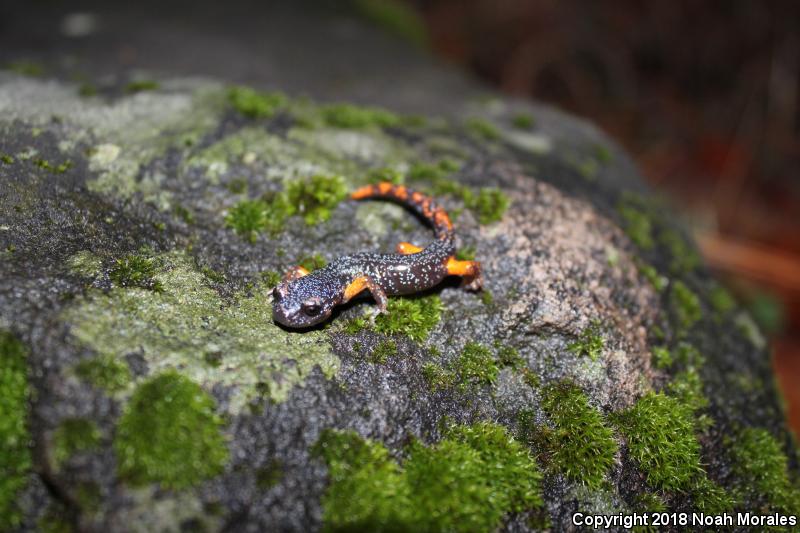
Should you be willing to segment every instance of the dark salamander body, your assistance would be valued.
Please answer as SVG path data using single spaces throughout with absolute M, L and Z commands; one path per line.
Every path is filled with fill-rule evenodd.
M 292 268 L 273 290 L 273 314 L 276 321 L 288 327 L 301 328 L 312 326 L 327 319 L 335 306 L 348 301 L 365 290 L 370 292 L 377 304 L 379 312 L 386 312 L 387 295 L 403 295 L 419 292 L 437 285 L 448 275 L 462 276 L 467 289 L 477 289 L 481 287 L 480 263 L 473 261 L 456 261 L 453 226 L 446 212 L 429 197 L 401 186 L 385 182 L 358 189 L 351 195 L 352 199 L 382 198 L 397 201 L 410 208 L 432 224 L 437 239 L 424 249 L 405 242 L 398 244 L 396 254 L 359 253 L 338 258 L 322 269 L 310 272 L 299 266 Z

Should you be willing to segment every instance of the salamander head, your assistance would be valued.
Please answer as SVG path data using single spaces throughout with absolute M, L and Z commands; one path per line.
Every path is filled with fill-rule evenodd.
M 273 317 L 275 321 L 285 326 L 293 328 L 304 328 L 316 325 L 329 318 L 334 307 L 340 299 L 340 292 L 335 284 L 329 282 L 313 273 L 298 279 L 279 283 L 272 291 L 273 301 Z

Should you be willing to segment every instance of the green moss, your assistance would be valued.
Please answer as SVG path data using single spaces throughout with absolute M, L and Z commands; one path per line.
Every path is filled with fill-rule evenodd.
M 673 274 L 685 274 L 697 268 L 700 264 L 701 260 L 695 249 L 688 244 L 683 236 L 675 230 L 668 229 L 663 231 L 659 237 L 660 244 L 668 250 L 671 256 L 670 263 L 670 269 Z
M 85 82 L 80 84 L 78 91 L 79 96 L 86 98 L 95 96 L 98 94 L 98 90 L 97 86 L 91 83 Z
M 594 157 L 601 163 L 606 164 L 612 161 L 612 154 L 608 147 L 598 144 L 593 147 Z
M 447 389 L 455 385 L 456 377 L 454 373 L 443 368 L 439 365 L 435 363 L 430 362 L 423 365 L 421 372 L 430 389 L 434 392 Z
M 339 176 L 330 176 L 316 175 L 309 178 L 295 180 L 288 183 L 285 193 L 290 215 L 301 215 L 308 226 L 326 221 L 330 218 L 332 209 L 347 196 L 347 187 L 343 178 Z
M 255 384 L 262 382 L 269 383 L 269 400 L 276 402 L 283 401 L 294 386 L 304 381 L 317 365 L 329 377 L 336 373 L 340 361 L 332 352 L 326 332 L 314 331 L 299 335 L 283 330 L 272 322 L 272 301 L 262 295 L 250 296 L 245 289 L 223 299 L 198 268 L 195 260 L 181 250 L 154 257 L 157 268 L 155 276 L 164 286 L 164 291 L 159 293 L 138 288 L 119 288 L 108 291 L 92 290 L 77 299 L 63 311 L 61 319 L 69 324 L 75 341 L 103 356 L 118 360 L 133 352 L 140 354 L 151 370 L 177 368 L 209 390 L 222 385 L 230 394 L 226 408 L 234 414 L 246 406 L 251 398 L 259 397 Z M 225 354 L 224 364 L 217 368 L 210 367 L 203 356 L 209 351 L 219 351 Z
M 491 385 L 496 381 L 499 370 L 497 363 L 490 349 L 478 343 L 470 341 L 465 346 L 458 358 L 454 363 L 453 369 L 458 377 L 458 381 L 462 389 L 473 388 L 487 385 Z
M 686 342 L 679 342 L 672 352 L 675 360 L 683 367 L 691 367 L 698 368 L 702 367 L 705 362 L 705 359 L 701 353 L 692 345 Z
M 500 133 L 496 126 L 487 120 L 479 118 L 470 118 L 464 123 L 468 131 L 480 139 L 488 141 L 497 141 L 500 137 Z
M 699 297 L 681 281 L 678 280 L 673 282 L 670 297 L 670 302 L 680 327 L 684 329 L 690 328 L 703 317 Z
M 482 224 L 489 224 L 495 222 L 500 221 L 510 204 L 510 200 L 504 192 L 496 188 L 481 188 L 477 194 L 472 194 L 464 198 L 465 205 L 477 215 L 478 221 Z
M 700 446 L 694 434 L 694 417 L 691 408 L 677 399 L 663 394 L 650 392 L 640 399 L 631 407 L 616 417 L 620 429 L 626 437 L 630 456 L 637 462 L 646 475 L 648 483 L 655 487 L 670 491 L 687 491 L 692 481 L 702 470 L 700 463 Z
M 528 130 L 532 128 L 535 124 L 535 120 L 533 116 L 529 113 L 521 113 L 523 112 L 515 114 L 512 118 L 512 123 L 514 127 L 520 129 L 524 130 Z
M 600 331 L 600 326 L 598 322 L 593 322 L 590 326 L 582 331 L 577 340 L 571 343 L 566 348 L 575 355 L 588 357 L 595 362 L 601 354 L 605 346 L 605 341 Z
M 503 345 L 496 341 L 494 346 L 496 350 L 498 363 L 502 366 L 507 366 L 519 370 L 525 366 L 525 361 L 520 355 L 517 349 L 511 346 Z
M 193 224 L 195 219 L 194 218 L 194 213 L 189 209 L 184 206 L 180 205 L 175 205 L 173 209 L 173 213 L 187 224 Z
M 11 155 L 4 153 L 0 153 L 0 161 L 4 164 L 9 165 L 14 164 L 15 160 Z
M 55 431 L 52 438 L 52 448 L 53 458 L 56 465 L 60 465 L 78 452 L 90 450 L 98 448 L 100 444 L 101 436 L 100 430 L 94 422 L 90 420 L 82 418 L 71 418 L 63 421 Z
M 503 427 L 488 423 L 479 423 L 472 426 L 457 426 L 448 430 L 446 439 L 431 447 L 415 442 L 409 449 L 408 458 L 402 466 L 393 460 L 383 445 L 362 439 L 354 432 L 325 431 L 314 449 L 328 463 L 330 484 L 323 498 L 325 531 L 489 531 L 499 527 L 505 515 L 539 507 L 542 503 L 539 486 L 541 475 L 533 458 Z
M 57 165 L 53 165 L 50 161 L 43 159 L 39 158 L 34 160 L 34 165 L 43 170 L 45 170 L 55 174 L 62 174 L 71 168 L 72 168 L 73 164 L 71 160 L 67 160 Z
M 284 473 L 282 463 L 276 459 L 271 459 L 267 464 L 256 471 L 256 483 L 260 490 L 267 490 L 278 484 L 283 478 Z
M 327 262 L 323 256 L 317 253 L 312 255 L 305 256 L 297 260 L 296 263 L 297 265 L 302 267 L 309 271 L 317 270 L 323 268 L 327 265 Z
M 227 95 L 228 101 L 239 113 L 248 118 L 253 119 L 261 119 L 268 118 L 274 115 L 277 110 L 286 105 L 287 101 L 285 96 L 276 92 L 271 93 L 258 91 L 247 87 L 238 86 L 229 88 Z
M 443 159 L 435 164 L 420 162 L 414 163 L 409 171 L 408 175 L 409 181 L 428 181 L 434 183 L 445 178 L 454 172 L 458 171 L 459 167 L 456 163 L 448 159 Z
M 242 200 L 232 208 L 226 217 L 226 225 L 253 243 L 260 232 L 265 231 L 275 234 L 281 230 L 287 217 L 295 215 L 302 216 L 307 225 L 313 225 L 326 221 L 330 218 L 332 209 L 346 197 L 347 189 L 343 177 L 315 175 L 307 178 L 290 181 L 284 191 L 259 200 Z
M 405 183 L 405 178 L 404 174 L 397 170 L 392 168 L 379 168 L 369 171 L 367 174 L 364 181 L 370 184 L 377 184 L 383 182 L 389 182 L 398 185 Z
M 282 276 L 279 272 L 272 270 L 268 270 L 260 273 L 261 278 L 263 282 L 266 287 L 271 288 L 276 286 L 281 282 Z
M 88 359 L 84 359 L 75 366 L 75 372 L 78 377 L 90 383 L 95 386 L 106 390 L 110 392 L 114 392 L 125 389 L 131 381 L 131 375 L 127 364 L 123 361 L 107 355 L 103 355 Z
M 464 261 L 474 261 L 475 259 L 476 250 L 475 246 L 464 246 L 457 250 L 455 256 L 457 260 Z
M 732 294 L 725 288 L 719 285 L 715 285 L 709 292 L 709 300 L 711 305 L 718 315 L 724 315 L 734 310 L 736 306 L 736 302 Z
M 670 367 L 673 363 L 672 355 L 670 351 L 667 347 L 663 346 L 656 346 L 658 347 L 653 347 L 651 351 L 652 355 L 652 361 L 655 367 L 661 369 L 666 369 Z
M 153 80 L 136 80 L 128 83 L 125 87 L 125 92 L 131 94 L 140 92 L 157 90 L 159 87 L 159 83 Z
M 244 178 L 234 178 L 227 183 L 226 189 L 233 194 L 242 194 L 246 192 L 248 187 L 248 181 Z
M 405 335 L 415 341 L 420 342 L 426 339 L 432 330 L 439 322 L 443 308 L 439 295 L 434 294 L 421 297 L 415 297 L 393 298 L 389 300 L 387 313 L 376 316 L 375 325 L 375 331 L 389 335 L 400 334 Z
M 226 226 L 232 229 L 251 243 L 255 243 L 258 235 L 262 231 L 267 228 L 270 222 L 269 211 L 269 205 L 265 202 L 261 200 L 242 200 L 233 207 L 228 213 L 225 219 Z M 280 223 L 283 223 L 283 217 L 280 217 Z
M 622 204 L 618 206 L 618 211 L 622 218 L 624 223 L 624 229 L 631 240 L 638 246 L 644 250 L 649 250 L 653 248 L 655 244 L 651 219 L 647 214 L 630 205 Z
M 493 302 L 494 301 L 492 292 L 484 287 L 481 291 L 481 296 L 480 294 L 481 302 L 486 306 L 490 306 Z
M 78 504 L 82 511 L 95 512 L 100 506 L 102 502 L 102 497 L 100 489 L 97 483 L 90 481 L 78 483 L 74 493 Z
M 600 412 L 589 404 L 586 396 L 576 385 L 569 383 L 560 383 L 546 388 L 543 393 L 542 406 L 555 427 L 549 439 L 547 453 L 557 468 L 570 478 L 591 488 L 599 488 L 603 482 L 614 461 L 617 450 L 617 444 L 610 429 L 606 425 Z
M 392 526 L 397 527 L 406 518 L 403 514 L 409 512 L 410 490 L 399 465 L 393 461 L 386 448 L 379 444 L 364 440 L 353 431 L 341 432 L 325 430 L 314 448 L 315 455 L 321 456 L 328 465 L 330 484 L 322 499 L 323 508 L 324 530 L 377 531 L 389 530 Z
M 200 271 L 205 277 L 208 281 L 213 283 L 220 284 L 225 283 L 226 279 L 225 274 L 214 269 L 206 265 L 202 265 L 204 266 L 199 267 Z
M 327 125 L 338 128 L 355 129 L 359 129 L 371 127 L 386 127 L 395 126 L 400 123 L 400 118 L 395 114 L 381 108 L 362 106 L 341 103 L 339 104 L 333 104 L 322 107 L 321 112 L 322 117 Z
M 530 387 L 536 389 L 540 387 L 541 381 L 538 375 L 531 370 L 527 368 L 522 368 L 520 371 L 522 375 L 524 382 Z
M 639 261 L 637 263 L 637 267 L 640 274 L 659 292 L 663 291 L 667 286 L 669 282 L 669 279 L 659 274 L 659 272 L 652 266 Z
M 755 504 L 765 505 L 774 510 L 796 515 L 800 513 L 800 489 L 792 485 L 788 468 L 788 459 L 779 441 L 764 429 L 748 427 L 741 430 L 733 437 L 727 439 L 727 447 L 731 458 L 736 488 L 735 492 L 740 502 L 747 502 L 749 507 L 755 508 Z
M 32 464 L 29 431 L 27 425 L 30 391 L 27 374 L 26 348 L 11 334 L 0 330 L 0 450 L 0 473 L 0 530 L 12 529 L 20 523 L 22 514 L 17 505 L 17 498 L 28 482 L 28 477 Z
M 702 382 L 698 373 L 695 369 L 690 367 L 690 368 L 677 374 L 670 383 L 667 384 L 666 391 L 669 395 L 677 399 L 685 406 L 695 413 L 708 407 L 709 402 L 704 393 Z M 711 421 L 708 417 L 700 416 L 695 419 L 697 430 L 703 430 Z
M 176 372 L 168 371 L 148 380 L 137 388 L 120 419 L 114 441 L 120 476 L 136 486 L 152 482 L 160 483 L 164 488 L 181 489 L 194 485 L 221 472 L 228 459 L 228 451 L 221 431 L 223 422 L 214 412 L 214 400 L 194 382 Z
M 8 63 L 5 68 L 10 71 L 22 75 L 32 77 L 40 77 L 44 75 L 45 69 L 41 63 L 27 60 L 19 60 Z
M 350 335 L 355 335 L 361 331 L 369 328 L 370 324 L 367 318 L 361 316 L 348 320 L 344 325 L 342 329 L 343 332 Z
M 370 353 L 369 358 L 370 362 L 377 364 L 385 364 L 390 356 L 393 356 L 397 354 L 397 345 L 395 341 L 390 339 L 386 339 L 377 344 Z
M 698 476 L 691 486 L 690 491 L 693 503 L 696 510 L 709 514 L 720 514 L 732 511 L 736 503 L 735 498 L 729 491 L 709 479 L 705 476 Z
M 119 287 L 137 287 L 154 291 L 155 292 L 163 292 L 163 286 L 159 280 L 155 279 L 156 265 L 152 258 L 139 254 L 129 254 L 122 258 L 116 260 L 113 266 L 109 272 L 109 277 L 114 284 Z
M 68 519 L 68 515 L 66 510 L 61 504 L 50 504 L 46 510 L 37 521 L 37 525 L 39 533 L 73 533 L 74 529 Z
M 420 47 L 426 47 L 428 43 L 428 36 L 425 23 L 418 13 L 410 6 L 403 2 L 396 0 L 353 0 L 354 5 L 360 14 L 387 31 L 400 37 Z

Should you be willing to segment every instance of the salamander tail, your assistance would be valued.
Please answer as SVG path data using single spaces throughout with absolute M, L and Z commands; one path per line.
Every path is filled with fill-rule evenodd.
M 453 240 L 453 225 L 448 215 L 442 207 L 438 206 L 433 199 L 417 191 L 413 191 L 402 185 L 395 185 L 389 182 L 383 182 L 373 185 L 369 185 L 359 188 L 351 194 L 351 198 L 357 200 L 372 198 L 382 198 L 394 200 L 408 207 L 431 223 L 438 240 Z

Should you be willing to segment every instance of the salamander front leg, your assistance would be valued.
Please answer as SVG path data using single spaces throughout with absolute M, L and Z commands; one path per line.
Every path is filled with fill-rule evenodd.
M 388 299 L 385 292 L 378 283 L 368 276 L 363 274 L 358 274 L 345 289 L 343 299 L 343 303 L 348 301 L 366 289 L 370 292 L 377 304 L 377 312 L 373 315 L 372 319 L 379 314 L 385 313 L 387 309 Z
M 475 261 L 461 261 L 451 257 L 446 264 L 447 271 L 449 275 L 462 276 L 462 287 L 475 291 L 482 289 L 482 283 L 481 266 L 479 262 Z

